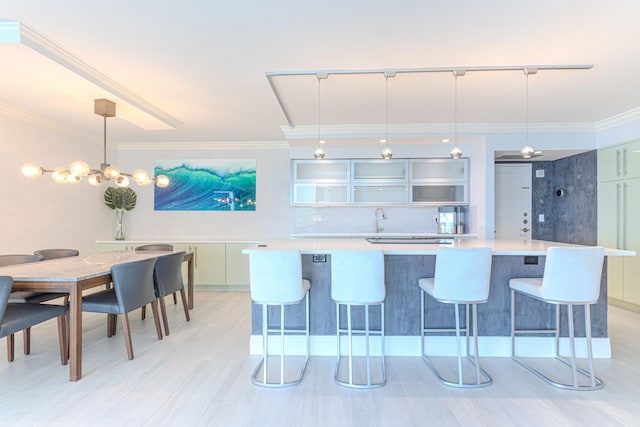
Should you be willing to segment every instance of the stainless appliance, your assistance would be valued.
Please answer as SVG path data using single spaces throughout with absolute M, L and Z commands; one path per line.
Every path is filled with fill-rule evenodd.
M 447 206 L 438 208 L 438 234 L 464 234 L 465 230 L 464 223 L 465 225 L 466 207 L 462 206 Z

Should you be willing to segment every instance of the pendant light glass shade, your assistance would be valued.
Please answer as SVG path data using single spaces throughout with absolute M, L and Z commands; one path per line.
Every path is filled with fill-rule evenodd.
M 453 159 L 459 159 L 462 157 L 462 153 L 463 154 L 461 149 L 457 147 L 454 147 L 450 152 L 450 157 Z
M 522 158 L 527 159 L 528 159 L 532 158 L 535 152 L 533 148 L 533 147 L 527 145 L 522 148 L 520 152 Z

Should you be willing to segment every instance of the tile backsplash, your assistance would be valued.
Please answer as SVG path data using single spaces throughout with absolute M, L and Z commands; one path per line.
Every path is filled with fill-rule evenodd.
M 376 221 L 376 205 L 366 207 L 296 207 L 296 215 L 295 234 L 336 233 L 373 233 Z M 381 208 L 386 219 L 381 219 L 381 213 L 378 214 L 378 225 L 383 233 L 422 233 L 426 234 L 437 233 L 437 224 L 434 219 L 438 212 L 438 207 L 397 207 L 389 206 Z

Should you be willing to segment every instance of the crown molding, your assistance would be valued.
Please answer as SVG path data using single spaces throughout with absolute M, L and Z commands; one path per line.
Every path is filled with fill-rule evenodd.
M 435 123 L 431 124 L 409 124 L 397 125 L 389 124 L 388 131 L 389 136 L 394 138 L 428 136 L 450 136 L 454 133 L 453 124 L 449 123 Z M 367 125 L 323 125 L 321 131 L 322 139 L 342 138 L 383 137 L 387 127 L 383 124 Z M 494 133 L 525 133 L 526 123 L 501 124 L 497 123 L 463 123 L 458 125 L 458 134 L 463 135 L 482 135 Z M 535 123 L 528 126 L 530 133 L 567 133 L 596 132 L 596 126 L 591 123 Z M 293 128 L 288 126 L 281 126 L 282 131 L 287 139 L 318 139 L 318 125 L 298 126 Z
M 31 49 L 44 57 L 48 58 L 82 79 L 89 82 L 106 91 L 123 103 L 128 104 L 133 111 L 128 114 L 121 114 L 121 118 L 144 129 L 173 129 L 182 124 L 179 120 L 99 71 L 45 37 L 19 21 L 9 20 L 0 20 L 0 43 L 8 43 L 21 44 Z M 43 62 L 43 71 L 48 65 Z
M 628 123 L 633 121 L 640 120 L 640 107 L 638 107 L 605 119 L 599 121 L 595 123 L 595 128 L 597 132 L 603 131 L 608 129 Z

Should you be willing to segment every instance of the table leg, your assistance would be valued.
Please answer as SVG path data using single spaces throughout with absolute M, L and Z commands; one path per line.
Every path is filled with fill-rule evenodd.
M 187 287 L 188 301 L 188 305 L 189 309 L 193 309 L 194 305 L 194 263 L 195 263 L 193 255 L 188 261 L 188 280 Z
M 70 381 L 78 381 L 82 376 L 82 290 L 77 282 L 71 287 L 69 309 L 70 328 L 69 347 Z

